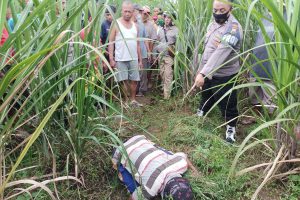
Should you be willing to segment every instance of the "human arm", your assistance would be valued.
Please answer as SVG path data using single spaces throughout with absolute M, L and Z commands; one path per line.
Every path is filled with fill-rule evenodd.
M 143 68 L 142 59 L 141 47 L 140 42 L 141 44 L 141 38 L 137 40 L 137 50 L 138 58 L 139 68 L 141 69 Z M 140 33 L 141 29 L 140 31 L 139 28 L 135 23 L 137 30 L 137 34 L 139 37 Z
M 137 41 L 138 44 L 137 45 L 138 61 L 139 67 L 141 69 L 143 69 L 142 58 L 140 45 L 140 41 Z
M 153 39 L 149 37 L 149 40 L 147 41 L 148 45 L 148 49 L 150 53 L 151 52 L 153 51 L 153 47 L 154 45 L 152 40 Z
M 149 62 L 153 61 L 152 60 L 152 57 L 149 45 L 149 41 L 147 40 L 145 40 L 145 44 L 147 52 L 147 57 Z
M 186 161 L 187 165 L 187 169 L 190 169 L 192 172 L 192 174 L 197 175 L 199 175 L 199 173 L 197 169 L 192 163 L 188 157 L 189 156 L 185 153 L 181 152 L 173 154 L 181 157 Z M 172 153 L 171 151 L 170 153 Z
M 206 76 L 201 73 L 198 73 L 195 79 L 195 85 L 198 87 L 202 90 L 203 85 L 204 85 L 205 80 L 204 77 Z
M 187 158 L 186 160 L 188 164 L 188 170 L 189 168 L 192 172 L 192 173 L 194 176 L 198 176 L 200 174 L 196 167 L 195 167 L 191 161 Z
M 113 26 L 111 33 L 109 37 L 109 47 L 108 45 L 109 53 L 109 59 L 111 67 L 114 68 L 116 64 L 114 56 L 114 44 L 116 36 L 116 30 L 117 32 L 116 26 Z
M 147 52 L 151 52 L 149 53 L 153 52 L 154 44 L 154 40 L 155 42 L 158 38 L 157 33 L 157 31 L 153 23 L 150 31 L 150 33 L 148 33 L 148 38 L 150 38 L 150 40 L 148 40 L 149 51 Z
M 145 46 L 147 51 L 147 57 L 149 62 L 151 62 L 152 58 L 151 53 L 152 51 L 150 49 L 149 42 L 148 38 L 149 38 L 146 32 L 146 31 L 145 27 L 143 30 L 143 34 Z

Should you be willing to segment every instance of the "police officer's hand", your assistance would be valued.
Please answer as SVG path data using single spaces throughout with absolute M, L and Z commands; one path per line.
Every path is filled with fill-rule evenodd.
M 204 79 L 203 75 L 199 73 L 196 77 L 195 82 L 195 83 L 197 87 L 202 88 L 204 84 Z

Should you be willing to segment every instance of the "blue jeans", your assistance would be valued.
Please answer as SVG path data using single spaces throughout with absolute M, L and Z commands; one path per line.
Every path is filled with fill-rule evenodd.
M 136 181 L 135 180 L 129 171 L 126 168 L 125 169 L 121 163 L 118 168 L 118 171 L 122 174 L 123 180 L 122 182 L 126 187 L 130 193 L 131 195 L 136 189 L 136 188 L 140 186 L 138 182 Z

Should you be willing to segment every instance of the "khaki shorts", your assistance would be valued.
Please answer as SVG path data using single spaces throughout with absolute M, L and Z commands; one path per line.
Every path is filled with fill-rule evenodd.
M 134 61 L 117 61 L 116 64 L 116 78 L 118 82 L 124 81 L 127 80 L 136 81 L 140 81 L 140 77 L 139 73 L 138 62 L 137 60 L 132 60 Z

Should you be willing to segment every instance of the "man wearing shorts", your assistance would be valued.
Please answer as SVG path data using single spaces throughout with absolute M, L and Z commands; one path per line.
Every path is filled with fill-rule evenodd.
M 138 28 L 132 20 L 134 10 L 132 2 L 128 1 L 124 1 L 122 5 L 122 17 L 118 19 L 116 23 L 113 27 L 109 39 L 110 44 L 109 47 L 109 55 L 110 63 L 111 67 L 116 69 L 116 77 L 117 81 L 121 84 L 122 89 L 125 95 L 125 99 L 127 100 L 127 95 L 130 90 L 130 105 L 136 107 L 142 106 L 142 104 L 138 103 L 135 98 L 136 94 L 138 80 L 140 82 L 139 67 L 142 68 L 142 64 L 141 53 L 139 43 L 137 39 L 138 33 Z

